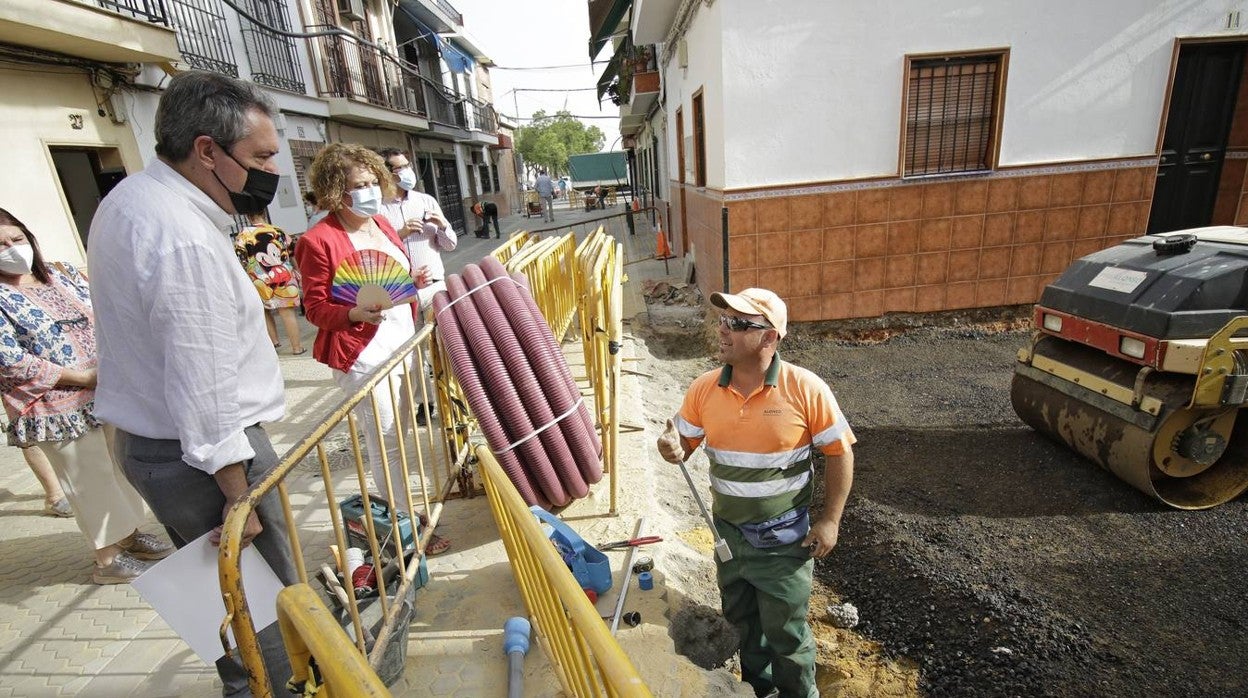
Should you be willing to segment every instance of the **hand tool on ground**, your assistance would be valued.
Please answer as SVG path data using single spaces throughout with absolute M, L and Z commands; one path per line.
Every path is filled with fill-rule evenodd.
M 630 546 L 628 556 L 622 571 L 622 576 L 619 595 L 614 612 L 610 629 L 613 637 L 617 630 L 629 584 L 633 559 L 637 549 L 635 546 Z M 640 538 L 644 518 L 639 518 L 636 523 L 632 539 Z
M 727 562 L 734 558 L 725 540 L 719 534 L 713 518 L 707 510 L 698 490 L 689 473 L 685 464 L 688 455 L 678 463 L 691 492 L 710 530 L 716 537 L 714 548 L 716 557 L 722 562 Z M 659 438 L 669 441 L 675 438 L 675 443 L 681 443 L 679 434 L 676 430 L 673 420 L 669 419 L 664 434 Z
M 316 576 L 326 590 L 330 597 L 337 607 L 345 610 L 349 605 L 349 600 L 344 588 L 342 586 L 332 568 L 327 565 L 322 565 L 321 569 Z
M 525 618 L 517 616 L 507 620 L 504 626 L 504 635 L 503 646 L 509 662 L 508 691 L 508 698 L 520 698 L 523 694 L 523 670 L 524 658 L 530 646 L 530 622 Z
M 627 547 L 632 547 L 664 541 L 661 536 L 646 536 L 637 538 L 612 542 L 598 546 L 598 550 L 603 551 Z

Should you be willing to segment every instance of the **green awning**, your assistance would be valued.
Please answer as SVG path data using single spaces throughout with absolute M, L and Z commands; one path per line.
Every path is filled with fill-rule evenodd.
M 599 79 L 597 83 L 597 93 L 599 102 L 601 103 L 608 88 L 618 73 L 620 57 L 618 53 L 611 58 Z
M 589 44 L 589 56 L 592 62 L 615 31 L 630 8 L 632 0 L 590 0 L 589 9 L 589 14 L 591 37 Z

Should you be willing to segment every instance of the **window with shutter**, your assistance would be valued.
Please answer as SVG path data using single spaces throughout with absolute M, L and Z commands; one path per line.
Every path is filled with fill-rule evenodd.
M 1007 51 L 964 55 L 907 57 L 906 68 L 907 72 L 903 142 L 903 176 L 908 177 L 989 171 L 994 168 L 999 140 L 1001 106 Z

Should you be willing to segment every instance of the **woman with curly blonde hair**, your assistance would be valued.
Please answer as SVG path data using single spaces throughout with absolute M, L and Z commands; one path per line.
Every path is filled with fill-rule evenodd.
M 313 358 L 331 368 L 335 381 L 346 394 L 353 394 L 381 364 L 414 335 L 419 311 L 418 303 L 384 308 L 379 305 L 351 306 L 331 297 L 332 280 L 338 267 L 358 250 L 377 250 L 395 259 L 414 276 L 418 288 L 428 285 L 427 268 L 414 269 L 396 232 L 380 213 L 382 202 L 395 196 L 393 178 L 378 154 L 357 144 L 329 144 L 316 156 L 310 171 L 310 182 L 318 207 L 330 213 L 301 236 L 294 253 L 302 275 L 305 315 L 319 329 L 313 347 Z M 401 509 L 406 509 L 406 483 L 402 480 L 396 421 L 389 390 L 399 386 L 405 368 L 401 365 L 376 388 L 376 415 L 368 399 L 356 411 L 365 440 L 375 487 Z M 393 492 L 388 492 L 377 433 L 382 432 Z M 408 414 L 408 390 L 399 390 L 400 414 Z M 435 552 L 432 541 L 426 552 Z

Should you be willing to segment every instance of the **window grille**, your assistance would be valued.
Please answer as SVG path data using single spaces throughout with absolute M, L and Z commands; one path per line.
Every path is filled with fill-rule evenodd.
M 908 88 L 906 109 L 905 156 L 904 176 L 916 176 L 985 171 L 992 168 L 1001 88 L 1000 79 L 1004 54 L 911 59 L 908 64 Z
M 245 19 L 241 18 L 245 49 L 249 59 L 252 81 L 258 84 L 301 94 L 305 92 L 305 85 L 293 38 L 275 33 Z M 285 31 L 290 31 L 289 14 L 286 0 L 247 0 L 246 6 L 250 14 L 266 25 Z
M 489 193 L 492 191 L 491 187 L 492 181 L 490 175 L 488 166 L 484 164 L 477 165 L 483 193 Z
M 238 76 L 237 66 L 221 3 L 217 0 L 168 0 L 172 10 L 176 32 L 176 39 L 179 50 L 186 61 L 195 68 L 224 74 L 234 77 Z

